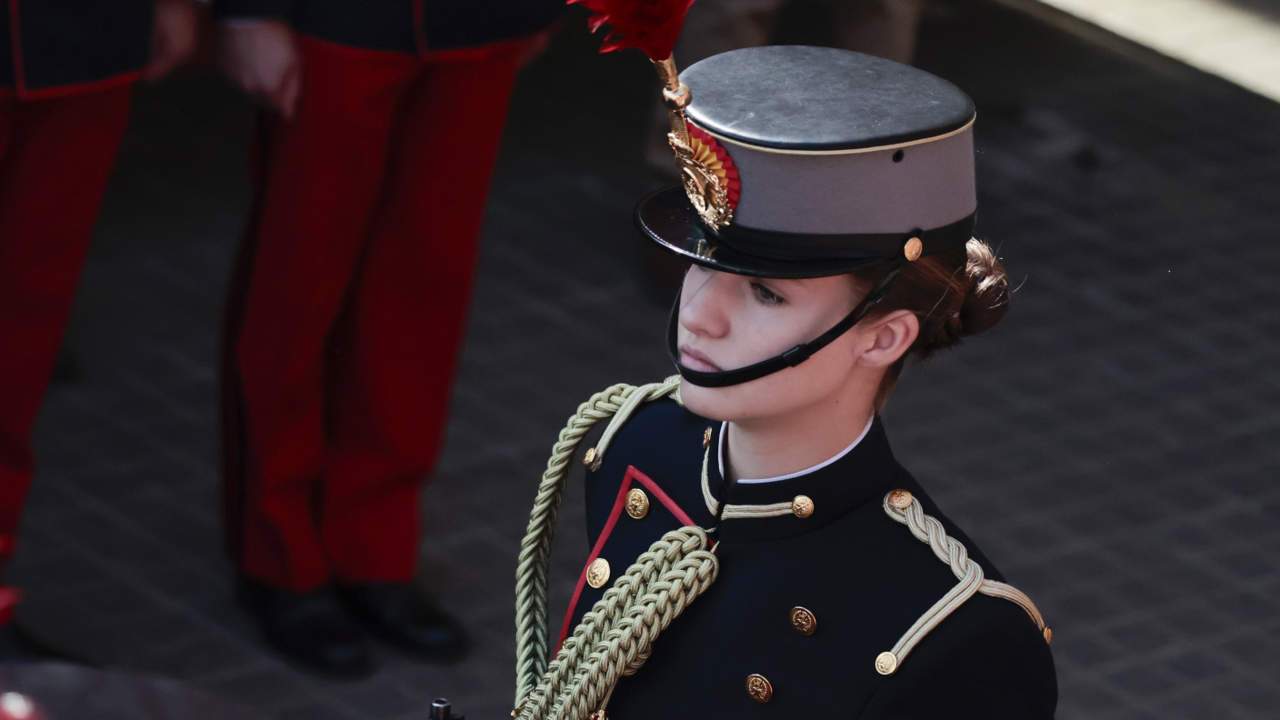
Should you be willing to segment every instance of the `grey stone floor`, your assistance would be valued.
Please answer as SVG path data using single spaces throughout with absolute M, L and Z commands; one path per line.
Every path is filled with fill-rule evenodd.
M 919 63 L 970 90 L 979 105 L 980 233 L 1000 248 L 1019 289 L 1007 320 L 993 332 L 910 373 L 887 413 L 898 454 L 1014 580 L 1037 600 L 1055 628 L 1063 718 L 1266 718 L 1280 709 L 1280 371 L 1280 230 L 1280 107 L 1121 42 L 1086 41 L 997 5 L 956 2 L 935 4 L 922 27 Z M 597 57 L 577 22 L 570 22 L 519 89 L 492 198 L 482 260 L 445 454 L 425 498 L 424 573 L 476 633 L 478 651 L 460 667 L 421 667 L 385 650 L 383 671 L 366 682 L 340 685 L 296 673 L 265 652 L 235 603 L 219 530 L 216 462 L 217 332 L 227 275 L 247 203 L 242 147 L 252 119 L 249 107 L 199 72 L 142 92 L 81 289 L 68 344 L 77 376 L 52 390 L 39 426 L 40 467 L 10 578 L 29 592 L 18 621 L 38 638 L 103 666 L 173 678 L 278 718 L 421 719 L 430 697 L 447 693 L 471 718 L 506 717 L 512 683 L 512 579 L 516 549 L 549 443 L 577 402 L 610 382 L 654 380 L 669 371 L 660 345 L 668 293 L 639 269 L 653 266 L 630 226 L 630 205 L 657 182 L 640 160 L 655 90 L 651 72 L 638 57 Z M 583 543 L 576 494 L 565 507 L 555 607 L 562 607 Z

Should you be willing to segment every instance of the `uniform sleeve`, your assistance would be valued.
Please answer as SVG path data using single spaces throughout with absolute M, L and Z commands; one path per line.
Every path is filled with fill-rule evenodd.
M 978 595 L 920 642 L 893 676 L 886 677 L 857 718 L 861 720 L 920 720 L 944 717 L 981 717 L 987 720 L 1050 720 L 1054 716 L 1057 700 L 1057 682 L 1051 652 L 1039 630 L 1016 605 L 1001 600 Z
M 214 16 L 220 20 L 243 19 L 273 19 L 287 21 L 291 20 L 295 11 L 304 0 L 213 0 L 212 4 Z

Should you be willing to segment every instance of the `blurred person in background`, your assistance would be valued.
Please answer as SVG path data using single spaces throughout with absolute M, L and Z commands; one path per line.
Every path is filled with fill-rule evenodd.
M 33 427 L 52 373 L 100 206 L 128 120 L 133 85 L 138 79 L 158 80 L 188 59 L 196 48 L 198 17 L 192 0 L 11 0 L 0 14 L 0 392 L 0 570 L 12 554 L 24 499 L 34 472 Z M 17 591 L 0 586 L 0 626 L 7 625 L 18 598 Z
M 452 379 L 463 331 L 487 190 L 517 70 L 559 13 L 562 0 L 393 0 L 367 5 L 337 0 L 214 0 L 220 63 L 229 79 L 264 105 L 251 155 L 254 206 L 228 303 L 224 360 L 224 489 L 227 533 L 244 601 L 272 647 L 302 667 L 340 677 L 360 677 L 374 670 L 366 632 L 424 660 L 456 660 L 467 646 L 462 626 L 414 583 L 421 535 L 419 495 L 442 446 Z

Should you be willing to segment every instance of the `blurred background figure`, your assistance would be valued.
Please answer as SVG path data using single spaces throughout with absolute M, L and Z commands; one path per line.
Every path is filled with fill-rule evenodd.
M 374 667 L 362 629 L 426 660 L 455 660 L 466 645 L 460 625 L 413 585 L 421 536 L 418 493 L 437 460 L 470 291 L 485 198 L 516 72 L 560 10 L 561 0 L 403 0 L 366 6 L 336 0 L 222 0 L 216 3 L 221 65 L 233 82 L 265 104 L 251 156 L 255 204 L 228 302 L 224 375 L 226 531 L 241 580 L 242 596 L 272 647 L 303 667 L 339 676 L 362 676 Z
M 190 0 L 117 0 L 107 3 L 90 0 L 13 0 L 0 15 L 0 348 L 0 536 L 0 572 L 13 551 L 21 510 L 35 468 L 31 437 L 36 416 L 49 383 L 103 194 L 128 120 L 133 83 L 141 78 L 156 80 L 166 75 L 195 52 L 198 13 Z M 0 586 L 0 626 L 7 624 L 17 599 L 16 591 Z

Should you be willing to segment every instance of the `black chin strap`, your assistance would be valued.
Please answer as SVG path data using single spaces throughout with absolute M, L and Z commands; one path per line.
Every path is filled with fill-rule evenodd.
M 680 363 L 677 342 L 680 302 L 681 298 L 678 294 L 671 312 L 668 331 L 668 352 L 681 377 L 692 384 L 703 387 L 724 387 L 746 383 L 799 364 L 832 342 L 853 327 L 871 311 L 883 298 L 892 282 L 902 270 L 905 261 L 899 260 L 872 290 L 850 313 L 828 330 L 810 342 L 797 345 L 777 356 L 746 366 L 730 370 L 706 372 L 691 369 Z

